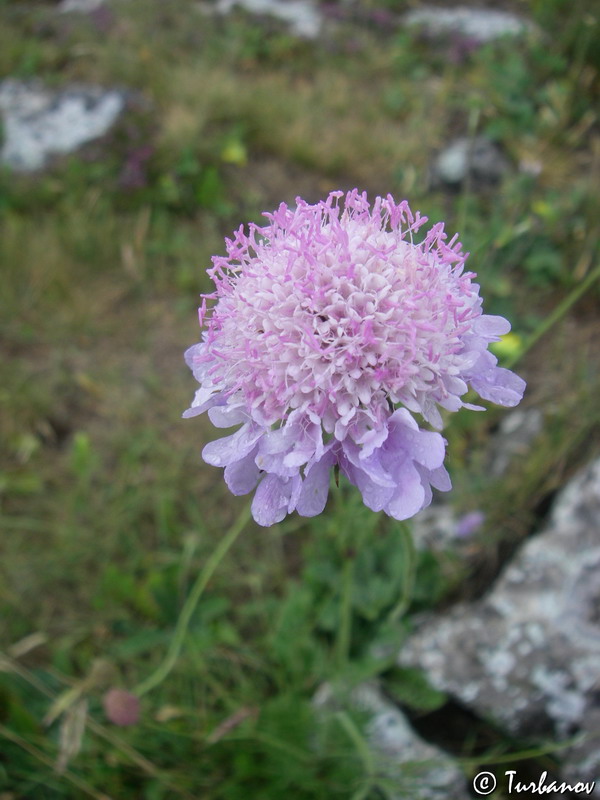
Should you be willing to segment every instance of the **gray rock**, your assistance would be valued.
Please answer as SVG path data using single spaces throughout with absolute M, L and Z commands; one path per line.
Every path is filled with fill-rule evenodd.
M 0 151 L 0 162 L 17 171 L 31 172 L 44 167 L 53 156 L 67 154 L 76 150 L 84 144 L 104 135 L 115 122 L 125 107 L 125 96 L 123 92 L 91 86 L 74 86 L 61 91 L 51 91 L 38 82 L 24 82 L 12 79 L 0 81 L 0 116 L 2 120 L 3 142 Z
M 541 432 L 543 425 L 543 413 L 538 409 L 517 409 L 504 416 L 490 448 L 490 472 L 492 476 L 498 477 L 504 474 L 514 458 L 522 457 L 528 453 L 534 440 Z
M 458 34 L 482 42 L 489 42 L 507 36 L 521 35 L 535 30 L 533 23 L 508 12 L 498 10 L 460 6 L 453 8 L 442 8 L 431 6 L 422 6 L 407 13 L 403 18 L 406 25 L 413 26 L 422 26 L 428 35 L 435 36 L 452 33 Z
M 547 529 L 525 544 L 485 599 L 472 604 L 459 604 L 441 617 L 428 617 L 403 647 L 398 659 L 401 665 L 422 667 L 435 687 L 449 693 L 479 714 L 493 718 L 514 733 L 524 736 L 547 735 L 552 731 L 558 740 L 566 740 L 578 732 L 588 733 L 581 742 L 561 752 L 565 776 L 580 781 L 597 780 L 600 772 L 600 750 L 597 739 L 600 705 L 600 459 L 570 482 L 557 498 Z M 600 796 L 599 782 L 594 796 Z
M 437 549 L 453 545 L 457 539 L 457 522 L 455 513 L 452 507 L 448 504 L 441 502 L 430 506 L 416 515 L 411 521 L 411 526 L 414 543 L 418 549 Z
M 78 12 L 87 13 L 91 13 L 104 5 L 105 0 L 63 0 L 59 5 L 58 10 L 62 13 Z
M 454 760 L 444 752 L 421 739 L 412 728 L 398 707 L 385 698 L 374 683 L 366 683 L 358 686 L 351 692 L 350 703 L 355 710 L 365 712 L 369 718 L 365 732 L 375 760 L 377 774 L 384 776 L 391 788 L 393 800 L 466 800 L 469 796 L 464 775 Z M 331 710 L 338 705 L 331 684 L 323 684 L 313 700 L 317 708 Z
M 217 0 L 216 11 L 222 14 L 230 13 L 233 8 L 239 7 L 253 14 L 271 16 L 279 19 L 289 25 L 292 32 L 301 37 L 313 39 L 319 35 L 322 23 L 322 18 L 315 5 L 311 0 Z
M 467 513 L 458 515 L 451 505 L 443 502 L 437 502 L 417 514 L 411 521 L 411 525 L 414 542 L 418 549 L 437 550 L 451 549 L 456 552 L 470 549 L 472 537 L 485 521 L 485 514 L 478 509 L 474 509 Z
M 509 164 L 498 145 L 483 136 L 478 136 L 473 139 L 461 137 L 454 140 L 436 157 L 432 170 L 434 182 L 453 186 L 457 186 L 464 182 L 468 176 L 472 177 L 475 181 L 481 184 L 496 184 L 509 169 Z

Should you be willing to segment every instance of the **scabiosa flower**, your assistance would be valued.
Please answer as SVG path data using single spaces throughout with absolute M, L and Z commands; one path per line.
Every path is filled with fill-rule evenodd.
M 443 465 L 446 442 L 438 432 L 421 429 L 412 415 L 417 412 L 434 428 L 443 428 L 438 406 L 453 412 L 462 407 L 481 409 L 461 400 L 470 385 L 486 400 L 514 407 L 524 394 L 524 380 L 499 366 L 487 346 L 511 329 L 505 318 L 483 314 L 475 274 L 464 271 L 465 257 L 456 236 L 448 242 L 442 223 L 436 224 L 415 244 L 414 236 L 428 218 L 412 213 L 407 202 L 377 197 L 371 207 L 364 192 L 332 192 L 327 199 L 312 206 L 299 198 L 293 210 L 282 204 L 262 227 L 251 224 L 246 234 L 242 226 L 226 244 L 227 257 L 215 256 L 209 273 L 217 289 L 203 298 L 199 323 L 206 326 L 201 341 L 186 352 L 186 360 L 200 386 L 186 418 L 207 412 L 215 427 L 241 426 L 234 434 L 205 445 L 202 456 L 207 463 L 225 468 L 225 481 L 235 495 L 256 491 L 251 508 L 258 524 L 269 526 L 295 510 L 308 517 L 322 512 L 327 500 L 330 470 L 335 465 L 360 490 L 366 506 L 400 519 L 408 518 L 431 503 L 431 487 L 448 491 L 451 482 Z M 207 299 L 216 301 L 207 314 Z

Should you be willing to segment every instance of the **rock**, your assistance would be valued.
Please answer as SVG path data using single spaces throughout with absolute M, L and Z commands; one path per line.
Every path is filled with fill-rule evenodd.
M 350 703 L 355 710 L 366 712 L 369 718 L 365 731 L 366 737 L 376 761 L 376 771 L 393 783 L 395 788 L 392 797 L 397 800 L 466 800 L 469 796 L 464 775 L 454 760 L 444 752 L 421 739 L 398 708 L 383 696 L 378 687 L 370 682 L 358 686 L 351 692 Z M 315 695 L 314 704 L 318 708 L 331 710 L 338 705 L 330 684 L 324 684 Z
M 426 509 L 418 513 L 411 521 L 412 536 L 416 547 L 420 549 L 430 549 L 435 550 L 453 545 L 456 538 L 456 516 L 452 506 L 443 502 L 433 504 Z
M 509 163 L 497 144 L 482 136 L 478 136 L 473 139 L 462 137 L 453 140 L 436 158 L 432 168 L 432 175 L 434 183 L 440 183 L 452 186 L 458 186 L 463 183 L 468 176 L 472 177 L 476 183 L 492 185 L 498 183 L 509 168 Z
M 289 25 L 292 32 L 301 37 L 313 39 L 319 35 L 322 23 L 322 18 L 314 4 L 308 0 L 217 0 L 216 11 L 222 14 L 230 13 L 233 8 L 238 7 L 253 14 L 276 17 Z
M 97 10 L 104 4 L 105 0 L 63 0 L 59 5 L 58 10 L 63 13 L 77 12 L 90 13 Z
M 78 85 L 59 91 L 50 91 L 37 81 L 26 82 L 10 79 L 0 82 L 0 115 L 2 119 L 3 141 L 0 151 L 0 162 L 19 172 L 32 172 L 45 166 L 53 156 L 67 154 L 76 150 L 84 144 L 106 134 L 124 109 L 126 100 L 123 92 L 116 90 L 106 90 L 99 87 Z
M 489 469 L 492 476 L 498 477 L 504 474 L 515 457 L 521 457 L 527 454 L 534 440 L 542 430 L 543 422 L 543 414 L 538 408 L 515 410 L 504 416 L 490 448 L 490 456 Z
M 517 736 L 553 736 L 564 741 L 580 733 L 597 736 L 600 713 L 600 591 L 600 459 L 576 477 L 557 497 L 547 529 L 526 543 L 486 597 L 472 604 L 460 604 L 441 616 L 427 618 L 405 644 L 398 658 L 401 665 L 423 668 L 433 686 L 454 696 L 476 713 L 496 720 Z M 560 752 L 564 777 L 584 782 L 597 779 L 600 771 L 600 752 L 597 742 L 584 735 L 580 742 Z M 594 796 L 600 796 L 599 783 Z
M 435 502 L 426 509 L 418 513 L 411 521 L 411 525 L 414 542 L 418 549 L 437 550 L 451 549 L 456 552 L 469 548 L 471 538 L 483 524 L 485 520 L 485 515 L 480 509 L 474 509 L 462 515 L 458 515 L 452 506 L 444 502 Z
M 412 26 L 422 26 L 428 36 L 439 36 L 447 34 L 458 34 L 482 43 L 492 41 L 507 36 L 521 35 L 536 29 L 533 23 L 508 12 L 497 10 L 464 6 L 460 6 L 453 8 L 440 8 L 432 6 L 422 6 L 408 12 L 403 19 L 405 25 Z

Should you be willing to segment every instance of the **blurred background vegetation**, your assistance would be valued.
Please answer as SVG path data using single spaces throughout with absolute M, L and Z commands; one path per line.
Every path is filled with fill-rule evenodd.
M 108 135 L 32 176 L 0 171 L 0 424 L 0 645 L 0 787 L 2 800 L 93 797 L 130 798 L 333 798 L 389 796 L 365 779 L 365 768 L 341 725 L 315 714 L 310 700 L 323 681 L 339 676 L 331 649 L 338 618 L 340 576 L 335 543 L 345 518 L 340 503 L 312 522 L 294 517 L 268 531 L 251 525 L 206 589 L 173 673 L 143 699 L 139 723 L 122 730 L 108 724 L 100 701 L 110 685 L 133 689 L 162 661 L 193 579 L 247 500 L 228 495 L 220 472 L 200 462 L 201 446 L 216 435 L 207 420 L 181 421 L 195 388 L 181 353 L 199 338 L 196 313 L 199 293 L 210 288 L 204 271 L 234 228 L 299 195 L 312 202 L 339 188 L 393 195 L 459 234 L 482 285 L 486 311 L 510 317 L 514 332 L 499 351 L 505 361 L 523 355 L 517 369 L 530 384 L 523 407 L 540 409 L 544 423 L 531 448 L 499 478 L 488 470 L 490 444 L 506 411 L 454 415 L 447 432 L 455 511 L 483 510 L 484 529 L 459 553 L 450 546 L 420 552 L 410 613 L 392 632 L 382 621 L 403 590 L 404 564 L 389 526 L 347 499 L 370 537 L 358 557 L 363 578 L 353 597 L 352 657 L 346 681 L 381 674 L 400 702 L 418 715 L 444 704 L 444 699 L 372 652 L 379 641 L 399 647 L 414 612 L 484 591 L 508 551 L 541 524 L 552 494 L 598 450 L 597 284 L 528 351 L 529 338 L 598 264 L 600 159 L 598 8 L 594 0 L 509 2 L 502 6 L 534 21 L 536 33 L 475 47 L 388 24 L 386 15 L 418 6 L 385 0 L 333 4 L 335 23 L 314 41 L 294 36 L 280 23 L 243 14 L 208 15 L 186 0 L 134 0 L 111 3 L 104 15 L 58 14 L 54 3 L 0 1 L 0 76 L 42 80 L 51 88 L 84 82 L 128 91 L 128 108 Z M 437 181 L 431 164 L 452 138 L 484 136 L 496 144 L 507 166 L 497 181 L 465 180 L 452 187 Z M 88 714 L 85 735 L 77 735 L 77 714 Z M 52 724 L 43 721 L 56 698 Z

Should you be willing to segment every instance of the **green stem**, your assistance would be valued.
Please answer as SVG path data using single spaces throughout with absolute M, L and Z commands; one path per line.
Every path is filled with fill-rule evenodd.
M 583 281 L 570 292 L 567 296 L 539 326 L 527 340 L 519 353 L 515 356 L 502 365 L 510 369 L 525 355 L 550 328 L 564 317 L 570 309 L 577 301 L 600 276 L 600 263 L 595 269 L 591 271 Z
M 198 576 L 182 608 L 178 618 L 174 634 L 169 646 L 166 657 L 156 670 L 134 690 L 138 696 L 142 696 L 159 685 L 168 675 L 178 660 L 190 622 L 202 594 L 215 571 L 225 556 L 245 527 L 250 518 L 250 505 L 248 505 L 219 543 L 207 561 Z
M 340 623 L 338 631 L 336 646 L 337 646 L 337 662 L 339 670 L 343 670 L 348 661 L 350 648 L 351 634 L 352 608 L 352 597 L 355 555 L 348 553 L 344 553 L 344 559 L 342 577 L 342 586 L 340 612 Z
M 375 765 L 373 755 L 368 743 L 362 735 L 354 722 L 347 712 L 343 711 L 338 711 L 336 716 L 341 725 L 353 743 L 358 754 L 363 764 L 367 777 L 371 779 L 375 773 Z
M 408 609 L 410 605 L 412 597 L 416 571 L 416 551 L 412 535 L 410 528 L 406 522 L 399 522 L 399 529 L 400 537 L 403 553 L 402 594 L 399 601 L 389 614 L 388 619 L 389 623 L 394 623 L 401 619 Z

